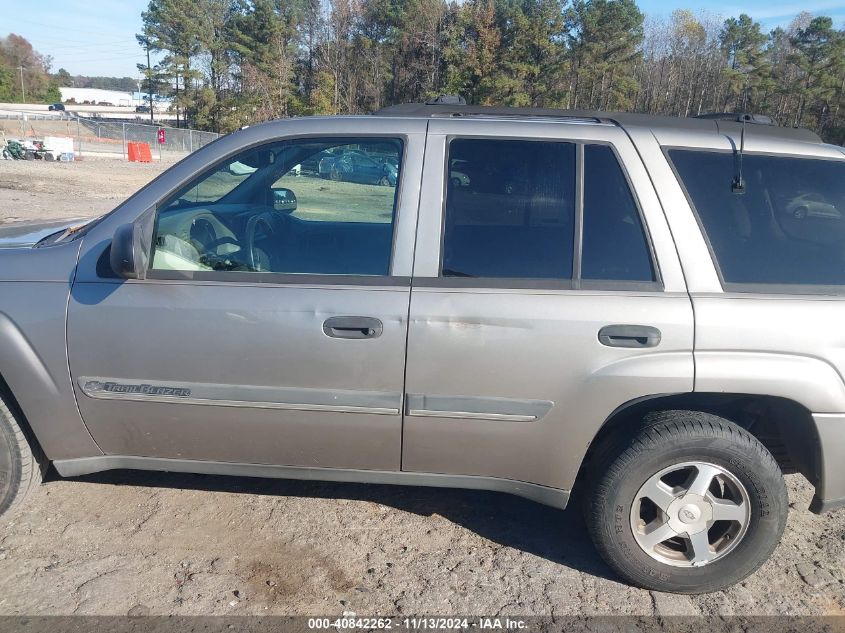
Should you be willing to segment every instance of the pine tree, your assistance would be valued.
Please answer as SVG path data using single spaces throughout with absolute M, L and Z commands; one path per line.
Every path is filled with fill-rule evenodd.
M 725 97 L 725 111 L 733 108 L 742 111 L 748 111 L 754 100 L 753 92 L 757 89 L 760 80 L 764 75 L 763 63 L 765 59 L 763 47 L 767 38 L 762 34 L 760 25 L 744 13 L 737 18 L 731 18 L 725 21 L 720 36 L 720 44 L 727 61 L 726 75 L 728 84 Z

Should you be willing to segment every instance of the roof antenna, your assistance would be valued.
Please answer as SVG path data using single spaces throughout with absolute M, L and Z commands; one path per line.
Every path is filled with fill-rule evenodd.
M 735 160 L 736 166 L 736 172 L 731 184 L 731 189 L 734 194 L 744 194 L 746 190 L 745 183 L 743 176 L 743 162 L 745 147 L 746 123 L 747 125 L 748 115 L 744 114 L 741 117 L 742 126 L 740 148 L 738 155 Z

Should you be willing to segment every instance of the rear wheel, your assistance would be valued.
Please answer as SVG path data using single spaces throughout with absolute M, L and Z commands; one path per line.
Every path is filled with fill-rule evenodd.
M 4 401 L 0 398 L 0 515 L 8 515 L 20 506 L 30 492 L 41 480 L 41 470 L 37 459 L 14 414 Z
M 588 500 L 587 520 L 591 535 L 602 557 L 625 579 L 644 588 L 677 593 L 704 593 L 723 589 L 755 571 L 768 559 L 780 539 L 785 526 L 788 504 L 782 473 L 769 451 L 746 431 L 727 420 L 705 413 L 677 411 L 654 415 L 632 441 L 612 443 L 599 448 L 591 468 L 591 494 Z

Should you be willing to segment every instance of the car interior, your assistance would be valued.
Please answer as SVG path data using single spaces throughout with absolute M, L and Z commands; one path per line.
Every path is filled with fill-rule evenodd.
M 275 272 L 297 274 L 387 275 L 389 271 L 396 189 L 365 184 L 323 181 L 317 173 L 302 173 L 301 165 L 339 144 L 322 142 L 284 143 L 256 150 L 202 176 L 164 206 L 157 217 L 152 264 L 154 270 Z M 378 187 L 382 196 L 373 203 L 377 208 L 365 208 L 369 187 Z M 382 152 L 386 142 L 398 158 L 401 154 L 401 141 L 379 140 L 378 147 Z M 280 180 L 305 191 L 298 196 L 295 190 L 276 186 Z M 303 201 L 312 203 L 308 213 L 297 213 Z M 314 200 L 330 201 L 332 208 L 322 209 Z M 366 142 L 358 142 L 355 147 L 366 147 Z

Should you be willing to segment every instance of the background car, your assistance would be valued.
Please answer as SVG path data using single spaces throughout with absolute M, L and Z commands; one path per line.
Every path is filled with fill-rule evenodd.
M 398 178 L 398 170 L 396 165 L 387 161 L 379 162 L 362 152 L 352 150 L 336 156 L 327 156 L 320 160 L 318 170 L 320 175 L 325 178 L 329 178 L 333 180 L 372 184 L 378 184 L 384 186 L 395 186 Z
M 793 198 L 786 207 L 786 211 L 797 220 L 808 218 L 815 218 L 839 220 L 842 216 L 835 206 L 816 193 L 808 193 Z
M 48 111 L 65 111 L 65 107 L 64 104 L 60 103 L 55 103 L 48 106 Z

